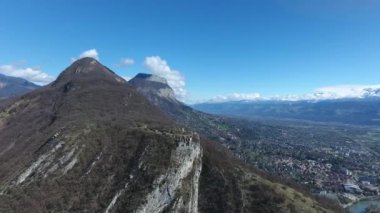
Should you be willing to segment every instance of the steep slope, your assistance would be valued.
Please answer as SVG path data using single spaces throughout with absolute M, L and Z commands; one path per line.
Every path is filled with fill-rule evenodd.
M 308 196 L 288 186 L 273 181 L 265 175 L 252 168 L 242 164 L 240 160 L 230 154 L 232 153 L 219 144 L 203 138 L 201 140 L 203 151 L 203 163 L 199 186 L 199 208 L 200 212 L 274 212 L 344 212 L 338 208 L 333 211 L 327 209 Z
M 0 105 L 0 212 L 250 212 L 254 211 L 267 212 L 289 212 L 296 211 L 321 212 L 326 211 L 319 204 L 295 191 L 265 179 L 255 174 L 253 170 L 243 165 L 221 146 L 203 139 L 196 133 L 185 129 L 175 123 L 117 75 L 94 59 L 84 58 L 74 63 L 68 68 L 52 84 Z
M 26 93 L 36 89 L 40 87 L 24 79 L 20 78 L 13 77 L 0 74 L 0 100 L 5 99 L 11 97 L 22 95 Z

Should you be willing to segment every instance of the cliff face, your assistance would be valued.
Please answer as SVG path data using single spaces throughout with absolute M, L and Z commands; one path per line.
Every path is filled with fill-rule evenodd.
M 174 92 L 165 79 L 156 75 L 139 73 L 139 74 L 129 81 L 129 84 L 133 86 L 141 93 L 152 98 L 155 96 L 157 96 L 163 99 L 176 102 L 178 100 L 176 100 Z
M 163 130 L 137 127 L 123 133 L 125 140 L 111 140 L 112 145 L 102 142 L 91 136 L 100 130 L 90 129 L 71 139 L 64 136 L 66 132 L 55 134 L 49 144 L 29 162 L 25 162 L 25 167 L 16 172 L 14 177 L 2 184 L 1 209 L 17 212 L 38 212 L 46 210 L 65 211 L 73 211 L 74 209 L 82 211 L 96 211 L 115 212 L 127 210 L 139 212 L 160 212 L 166 210 L 176 212 L 180 210 L 187 212 L 198 212 L 198 188 L 202 162 L 202 151 L 198 135 L 194 133 L 177 130 Z M 80 139 L 89 137 L 96 139 L 91 141 Z
M 183 211 L 184 212 L 198 212 L 198 193 L 199 179 L 202 166 L 202 153 L 198 135 L 194 135 L 197 139 L 193 142 L 193 135 L 181 135 L 176 141 L 179 141 L 173 153 L 171 154 L 169 166 L 164 174 L 155 179 L 153 183 L 153 189 L 146 197 L 146 203 L 138 208 L 136 212 L 160 212 L 165 209 L 175 212 Z

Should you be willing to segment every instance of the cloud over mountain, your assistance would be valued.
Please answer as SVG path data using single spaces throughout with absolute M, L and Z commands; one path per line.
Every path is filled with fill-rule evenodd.
M 95 58 L 93 59 L 99 60 L 99 54 L 96 49 L 91 49 L 87 50 L 81 53 L 78 57 L 70 59 L 73 61 L 83 58 L 88 57 Z
M 187 94 L 185 80 L 183 75 L 178 71 L 171 68 L 166 61 L 162 59 L 158 56 L 149 56 L 151 57 L 146 57 L 144 63 L 145 67 L 153 74 L 157 75 L 166 79 L 169 85 L 173 90 L 178 99 L 184 99 Z

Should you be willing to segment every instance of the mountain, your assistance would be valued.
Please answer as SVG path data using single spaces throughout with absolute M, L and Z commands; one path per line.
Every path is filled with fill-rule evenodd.
M 311 198 L 287 186 L 274 182 L 242 163 L 221 145 L 210 141 L 197 133 L 174 122 L 171 117 L 152 104 L 131 85 L 94 59 L 84 58 L 75 62 L 61 73 L 55 82 L 19 97 L 0 104 L 0 212 L 254 212 L 332 212 Z M 165 101 L 172 101 L 165 93 Z
M 19 96 L 36 89 L 40 87 L 24 79 L 20 78 L 13 77 L 0 74 L 0 100 L 5 99 L 9 97 Z
M 174 92 L 165 79 L 161 77 L 155 75 L 149 74 L 140 73 L 128 82 L 130 84 L 137 88 L 138 91 L 145 94 L 146 96 L 150 96 L 152 100 L 157 96 L 161 99 L 166 99 L 166 100 L 175 102 L 177 101 L 175 97 Z
M 155 75 L 149 74 L 139 73 L 133 78 L 127 82 L 136 89 L 140 93 L 147 98 L 150 102 L 158 107 L 163 111 L 172 116 L 178 119 L 179 117 L 183 118 L 186 114 L 191 113 L 192 109 L 184 104 L 177 100 L 172 89 L 168 84 L 165 79 Z M 186 116 L 190 118 L 194 116 L 192 116 Z
M 310 121 L 360 125 L 380 126 L 380 98 L 372 96 L 363 98 L 350 98 L 326 100 L 312 101 L 300 100 L 302 101 L 241 101 L 217 103 L 208 103 L 196 104 L 193 107 L 199 110 L 210 113 L 231 116 L 257 119 L 258 118 L 292 119 L 305 120 Z
M 162 79 L 159 77 L 154 75 L 148 74 L 144 74 L 140 73 L 133 78 L 127 82 L 131 85 L 136 88 L 137 91 L 143 95 L 153 104 L 158 107 L 164 112 L 178 124 L 191 128 L 196 131 L 214 140 L 223 137 L 227 137 L 231 133 L 224 129 L 218 128 L 222 125 L 227 122 L 225 118 L 204 113 L 194 109 L 179 101 L 173 97 L 174 93 L 168 84 L 162 80 L 158 83 L 153 82 L 148 79 Z M 164 96 L 160 90 L 162 89 L 171 95 Z

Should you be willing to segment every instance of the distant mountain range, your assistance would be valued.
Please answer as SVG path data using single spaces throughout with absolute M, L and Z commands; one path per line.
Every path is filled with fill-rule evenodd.
M 1 99 L 5 99 L 7 98 L 21 95 L 36 89 L 40 87 L 39 86 L 24 79 L 15 77 L 8 76 L 1 74 L 0 75 L 0 101 Z
M 258 93 L 234 93 L 229 95 L 223 96 L 217 96 L 213 98 L 200 101 L 196 103 L 220 103 L 236 101 L 248 102 L 253 101 L 319 101 L 328 100 L 351 99 L 378 98 L 380 98 L 380 85 L 341 85 L 339 86 L 331 86 L 319 88 L 314 91 L 314 92 L 302 95 L 287 95 L 267 96 L 263 96 Z
M 378 93 L 378 89 L 374 91 L 368 91 L 368 92 L 367 96 L 360 98 L 344 98 L 338 99 L 316 100 L 284 101 L 267 101 L 263 100 L 253 101 L 239 101 L 215 103 L 204 103 L 193 105 L 193 107 L 199 110 L 210 113 L 223 115 L 240 117 L 253 119 L 257 118 L 286 119 L 294 119 L 321 122 L 326 122 L 359 125 L 380 125 L 380 97 L 377 97 Z M 374 94 L 376 95 L 368 95 L 368 94 Z

